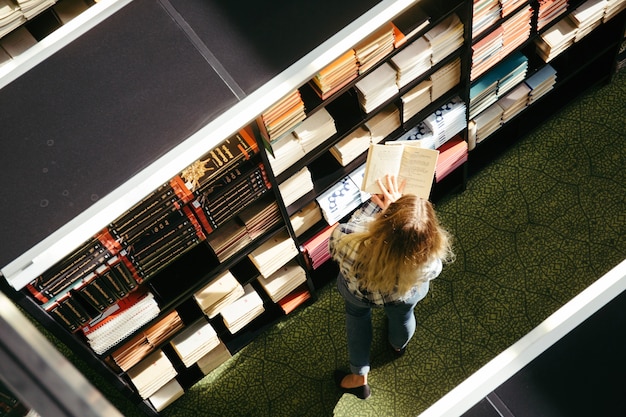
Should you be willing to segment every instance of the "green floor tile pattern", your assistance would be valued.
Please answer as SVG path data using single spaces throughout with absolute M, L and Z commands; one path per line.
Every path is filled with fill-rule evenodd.
M 290 416 L 385 417 L 416 416 L 626 257 L 626 72 L 622 71 L 610 85 L 594 89 L 560 112 L 469 180 L 467 190 L 436 204 L 442 221 L 455 236 L 456 262 L 446 267 L 416 311 L 419 326 L 405 356 L 394 361 L 386 347 L 384 314 L 375 310 L 371 377 L 372 397 L 365 401 L 336 392 L 332 380 L 332 370 L 348 366 L 342 300 L 332 283 L 320 289 L 318 301 L 298 310 L 266 332 L 201 381 L 162 413 L 166 417 Z M 126 416 L 142 416 L 139 411 L 88 369 L 84 371 Z M 66 352 L 80 367 L 80 361 Z

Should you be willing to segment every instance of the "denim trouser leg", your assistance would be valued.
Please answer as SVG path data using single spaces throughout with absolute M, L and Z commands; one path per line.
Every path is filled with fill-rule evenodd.
M 346 326 L 350 367 L 351 372 L 358 375 L 366 375 L 370 369 L 370 351 L 372 339 L 371 309 L 372 305 L 357 298 L 348 290 L 343 276 L 339 275 L 337 282 L 339 291 L 345 300 Z M 389 341 L 393 347 L 402 348 L 408 343 L 415 331 L 416 323 L 413 312 L 415 305 L 427 294 L 429 286 L 427 281 L 420 288 L 413 297 L 402 302 L 385 305 L 384 308 L 389 320 Z

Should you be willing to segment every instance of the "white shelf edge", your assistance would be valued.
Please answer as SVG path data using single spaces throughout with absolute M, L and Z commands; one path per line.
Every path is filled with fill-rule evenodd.
M 236 131 L 250 123 L 270 106 L 305 83 L 316 73 L 353 46 L 416 2 L 415 0 L 383 0 L 298 61 L 196 132 L 169 152 L 138 173 L 123 184 L 4 267 L 0 271 L 13 288 L 20 290 L 81 244 L 92 237 L 151 192 L 169 180 Z M 108 7 L 128 3 L 129 0 L 111 1 Z
M 462 382 L 437 401 L 417 417 L 457 417 L 462 415 L 555 343 L 626 289 L 626 259 L 614 267 L 523 337 Z

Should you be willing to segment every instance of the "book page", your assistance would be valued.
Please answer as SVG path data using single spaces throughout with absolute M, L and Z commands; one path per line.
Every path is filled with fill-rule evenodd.
M 428 200 L 429 198 L 435 172 L 439 151 L 436 150 L 407 145 L 404 149 L 400 171 L 398 175 L 399 179 L 405 179 L 406 183 L 404 191 L 404 194 L 413 194 L 423 199 Z
M 372 194 L 380 194 L 381 190 L 376 181 L 378 178 L 382 179 L 386 174 L 398 175 L 400 165 L 404 146 L 399 144 L 391 146 L 380 144 L 371 144 L 368 153 L 363 181 L 361 186 L 361 190 Z

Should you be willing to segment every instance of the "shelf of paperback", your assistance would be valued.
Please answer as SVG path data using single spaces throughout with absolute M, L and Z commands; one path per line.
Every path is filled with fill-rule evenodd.
M 508 144 L 528 131 L 527 127 L 513 121 L 523 117 L 527 126 L 534 126 L 573 97 L 592 85 L 608 81 L 610 76 L 608 63 L 616 48 L 616 44 L 605 40 L 615 38 L 615 32 L 623 23 L 623 18 L 613 19 L 623 7 L 610 2 L 587 0 L 560 4 L 557 10 L 550 14 L 542 13 L 543 2 L 536 6 L 531 18 L 524 17 L 521 21 L 543 22 L 540 30 L 524 31 L 524 39 L 519 39 L 515 48 L 507 54 L 495 58 L 491 66 L 470 87 L 469 142 L 471 149 L 471 171 L 475 172 Z M 599 66 L 607 71 L 597 70 L 592 76 L 590 68 Z M 493 150 L 486 149 L 482 143 L 486 138 Z M 538 106 L 537 102 L 549 102 L 547 106 Z M 486 33 L 482 39 L 487 39 L 490 34 Z M 478 145 L 480 152 L 473 150 Z

